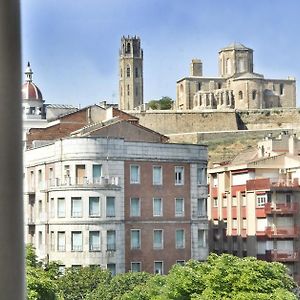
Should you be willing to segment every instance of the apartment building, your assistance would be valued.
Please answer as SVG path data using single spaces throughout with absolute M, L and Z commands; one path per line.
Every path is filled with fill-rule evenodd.
M 26 215 L 26 241 L 35 245 L 39 259 L 61 262 L 62 267 L 95 265 L 110 269 L 114 273 L 130 271 L 143 271 L 166 274 L 174 263 L 182 263 L 189 259 L 205 260 L 208 254 L 208 225 L 206 209 L 207 191 L 206 173 L 207 159 L 207 150 L 205 146 L 184 144 L 138 141 L 139 136 L 144 139 L 146 135 L 139 132 L 144 128 L 137 125 L 136 141 L 113 137 L 91 136 L 72 137 L 40 143 L 25 152 L 25 188 L 24 199 Z M 134 136 L 134 128 L 130 127 Z M 157 133 L 152 135 L 157 139 Z M 104 124 L 105 131 L 108 125 Z
M 275 138 L 270 135 L 258 144 L 257 148 L 246 151 L 238 155 L 230 164 L 215 166 L 209 170 L 209 188 L 208 215 L 210 222 L 211 233 L 210 244 L 211 251 L 219 253 L 230 253 L 240 256 L 253 256 L 263 260 L 283 262 L 298 282 L 300 277 L 299 252 L 300 223 L 299 214 L 300 192 L 299 180 L 300 176 L 299 139 L 295 135 L 291 136 L 284 132 L 280 136 Z

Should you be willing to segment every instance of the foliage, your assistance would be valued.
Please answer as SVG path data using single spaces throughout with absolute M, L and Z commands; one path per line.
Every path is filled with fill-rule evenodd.
M 137 286 L 141 285 L 147 282 L 153 275 L 143 272 L 137 273 L 139 272 L 129 272 L 124 274 L 119 274 L 113 277 L 110 282 L 109 286 L 105 289 L 104 285 L 99 284 L 97 288 L 93 293 L 92 291 L 91 295 L 86 299 L 91 300 L 101 299 L 106 300 L 120 300 L 126 298 L 123 298 L 125 294 L 133 290 Z
M 148 105 L 151 109 L 156 110 L 166 110 L 171 109 L 173 104 L 173 100 L 169 97 L 165 96 L 158 100 L 153 100 L 149 101 Z
M 58 273 L 58 268 L 55 264 L 51 264 L 48 269 L 44 269 L 41 262 L 38 261 L 35 252 L 34 248 L 29 244 L 26 248 L 26 272 L 27 294 L 27 300 L 52 300 L 59 299 L 58 287 L 55 281 L 55 278 Z M 48 271 L 51 269 L 51 272 Z
M 85 267 L 81 268 L 72 268 L 66 269 L 65 274 L 59 278 L 59 286 L 64 300 L 74 300 L 85 299 L 92 291 L 96 289 L 98 285 L 106 291 L 105 287 L 109 286 L 111 279 L 111 275 L 109 271 L 100 268 L 94 267 Z M 104 298 L 97 298 L 100 299 L 106 299 Z

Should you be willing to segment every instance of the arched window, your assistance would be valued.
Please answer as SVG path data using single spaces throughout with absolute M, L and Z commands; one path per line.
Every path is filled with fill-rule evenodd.
M 230 58 L 228 58 L 226 59 L 226 63 L 225 70 L 227 75 L 230 75 L 231 73 L 231 62 Z
M 128 84 L 127 86 L 127 94 L 129 97 L 130 93 L 130 88 Z
M 130 77 L 130 66 L 128 65 L 126 69 L 126 76 L 129 77 Z
M 137 79 L 139 75 L 138 72 L 138 68 L 136 66 L 135 71 L 135 76 Z
M 126 53 L 130 53 L 131 51 L 131 46 L 129 42 L 128 41 L 126 48 Z
M 252 93 L 252 100 L 256 100 L 257 95 L 257 91 L 255 90 L 253 90 Z
M 244 99 L 243 98 L 243 92 L 241 91 L 239 91 L 238 95 L 240 100 Z
M 284 93 L 284 85 L 282 82 L 280 85 L 280 95 L 283 95 Z

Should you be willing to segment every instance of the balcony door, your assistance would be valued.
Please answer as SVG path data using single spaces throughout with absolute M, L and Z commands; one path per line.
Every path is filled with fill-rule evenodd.
M 84 183 L 85 173 L 85 165 L 76 165 L 76 184 L 82 184 Z

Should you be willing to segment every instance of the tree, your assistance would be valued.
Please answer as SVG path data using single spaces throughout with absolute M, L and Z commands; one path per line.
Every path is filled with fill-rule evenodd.
M 58 282 L 60 290 L 64 300 L 74 300 L 87 299 L 90 294 L 99 286 L 103 288 L 104 296 L 107 291 L 106 289 L 110 284 L 111 279 L 111 275 L 108 270 L 104 270 L 99 267 L 84 267 L 80 268 L 70 268 L 66 269 L 65 274 L 59 278 Z M 98 299 L 104 299 L 103 297 Z
M 149 101 L 148 105 L 149 107 L 150 108 L 154 110 L 165 110 L 172 109 L 173 101 L 170 97 L 165 96 L 158 100 L 153 100 Z
M 54 274 L 57 274 L 58 270 L 54 271 L 54 266 L 52 263 L 51 267 L 52 273 L 45 270 L 41 262 L 38 261 L 35 252 L 34 248 L 30 244 L 26 248 L 26 273 L 27 295 L 27 300 L 54 300 L 60 299 L 58 291 L 58 287 L 56 283 Z

